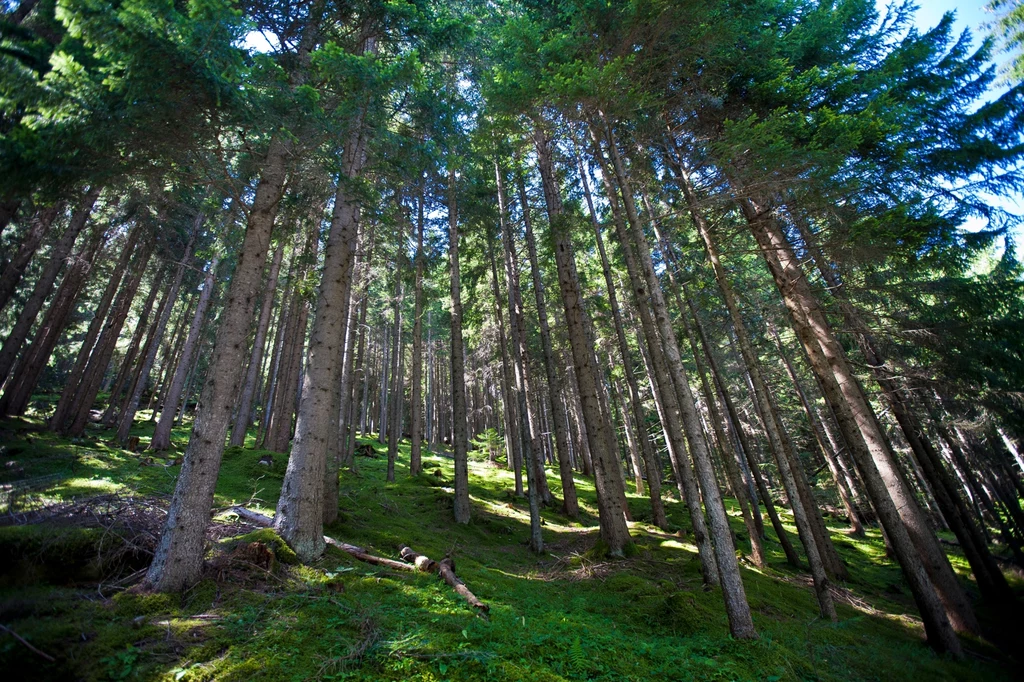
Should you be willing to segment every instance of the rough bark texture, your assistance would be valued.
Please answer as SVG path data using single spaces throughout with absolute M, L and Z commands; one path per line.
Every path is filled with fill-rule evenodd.
M 714 547 L 731 634 L 738 639 L 757 638 L 743 586 L 726 513 L 694 400 L 683 365 L 661 286 L 654 269 L 649 246 L 640 224 L 630 184 L 617 148 L 617 144 L 609 125 L 608 130 L 608 145 L 616 177 L 622 192 L 623 203 L 632 232 L 633 244 L 637 251 L 651 299 L 652 307 L 658 326 L 685 427 L 687 439 L 703 495 Z
M 572 475 L 573 471 L 569 456 L 568 433 L 568 420 L 561 400 L 562 384 L 554 354 L 548 316 L 546 295 L 542 279 L 534 233 L 524 184 L 520 175 L 518 179 L 519 200 L 521 204 L 538 316 L 548 389 L 547 394 L 554 426 L 556 451 L 563 494 L 563 512 L 571 518 L 577 518 L 579 514 L 579 507 L 575 485 Z M 509 243 L 506 247 L 507 259 L 513 255 Z M 501 178 L 499 173 L 499 193 L 501 186 Z M 512 238 L 508 235 L 507 239 L 511 242 Z
M 469 523 L 471 510 L 468 487 L 468 444 L 464 349 L 462 327 L 462 310 L 459 253 L 459 236 L 455 181 L 455 173 L 452 169 L 449 173 L 448 202 L 450 281 L 451 309 L 451 375 L 454 465 L 454 516 L 457 523 Z
M 619 487 L 614 468 L 619 466 L 615 453 L 615 437 L 610 422 L 602 412 L 598 395 L 599 390 L 597 369 L 594 365 L 593 348 L 590 344 L 587 331 L 588 315 L 584 308 L 571 238 L 570 220 L 564 213 L 560 193 L 555 176 L 550 139 L 539 125 L 534 128 L 534 139 L 548 212 L 552 243 L 558 272 L 559 286 L 572 353 L 584 423 L 593 464 L 598 500 L 601 534 L 610 554 L 621 557 L 632 545 L 622 506 L 623 492 Z
M 744 201 L 750 226 L 790 314 L 795 329 L 823 386 L 826 398 L 832 407 L 865 483 L 869 495 L 918 605 L 930 644 L 939 651 L 962 656 L 960 644 L 947 615 L 946 604 L 941 601 L 911 534 L 909 526 L 905 525 L 901 514 L 917 508 L 917 517 L 922 516 L 916 504 L 902 485 L 870 408 L 842 350 L 838 343 L 789 248 L 779 234 L 770 228 L 771 216 L 760 214 Z
M 520 440 L 526 460 L 531 527 L 530 549 L 539 554 L 543 549 L 540 514 L 541 495 L 540 480 L 543 475 L 542 456 L 538 434 L 537 417 L 533 403 L 534 392 L 529 371 L 529 359 L 524 334 L 524 318 L 517 266 L 513 257 L 514 246 L 505 219 L 506 203 L 499 169 L 498 173 L 499 215 L 504 256 L 505 274 L 508 297 L 510 337 L 519 414 Z M 491 258 L 493 267 L 494 259 L 492 247 Z
M 661 496 L 661 463 L 658 459 L 646 427 L 646 419 L 639 391 L 639 387 L 625 334 L 621 311 L 619 307 L 618 296 L 605 246 L 603 237 L 594 207 L 586 171 L 580 159 L 579 172 L 600 258 L 615 329 L 619 352 L 629 393 L 628 398 L 636 428 L 636 435 L 647 476 L 648 491 L 652 506 L 652 517 L 656 525 L 663 530 L 667 529 L 668 523 Z
M 179 292 L 186 268 L 192 259 L 192 252 L 197 234 L 206 216 L 199 213 L 193 225 L 193 231 L 182 258 L 178 265 L 173 279 L 153 330 L 152 337 L 148 343 L 143 356 L 140 368 L 125 405 L 120 415 L 117 436 L 119 442 L 123 444 L 127 442 L 143 392 L 148 382 L 150 373 Z
M 212 501 L 228 429 L 242 380 L 243 364 L 239 360 L 245 349 L 253 308 L 259 289 L 273 225 L 283 191 L 290 148 L 281 138 L 273 138 L 267 152 L 249 216 L 245 235 L 220 319 L 215 343 L 189 443 L 171 502 L 166 522 L 152 563 L 145 578 L 145 584 L 156 591 L 180 591 L 198 581 L 201 572 L 205 531 L 210 519 Z
M 713 540 L 708 532 L 704 511 L 700 502 L 700 494 L 687 453 L 679 396 L 673 382 L 664 349 L 652 312 L 648 284 L 639 263 L 637 254 L 629 246 L 634 239 L 628 232 L 619 197 L 612 180 L 613 175 L 601 149 L 597 132 L 592 128 L 595 158 L 601 168 L 606 193 L 631 286 L 636 307 L 640 320 L 647 361 L 651 364 L 648 372 L 663 426 L 680 496 L 685 502 L 690 515 L 694 538 L 701 561 L 704 580 L 708 585 L 718 585 L 720 580 Z
M 346 144 L 342 173 L 338 183 L 329 233 L 324 253 L 322 279 L 317 291 L 315 319 L 310 336 L 293 443 L 275 517 L 275 528 L 304 562 L 317 557 L 324 551 L 323 528 L 326 505 L 337 506 L 337 496 L 325 500 L 325 478 L 327 471 L 328 441 L 330 432 L 337 433 L 337 406 L 334 396 L 339 389 L 346 307 L 349 298 L 361 205 L 350 184 L 361 174 L 365 158 L 362 120 L 357 120 Z
M 4 309 L 14 293 L 23 276 L 26 269 L 62 208 L 58 203 L 38 211 L 30 220 L 28 229 L 17 250 L 0 275 L 0 312 Z
M 423 282 L 425 266 L 424 241 L 424 193 L 421 191 L 417 205 L 418 212 L 417 221 L 417 245 L 415 259 L 414 308 L 412 338 L 411 395 L 410 415 L 411 429 L 410 464 L 410 476 L 418 476 L 422 469 L 423 403 L 422 385 L 423 381 L 423 310 L 424 306 L 423 293 Z
M 50 422 L 50 429 L 58 430 L 67 420 L 88 364 L 89 358 L 102 330 L 108 313 L 121 284 L 122 279 L 129 270 L 129 265 L 140 239 L 142 229 L 137 223 L 130 231 L 121 247 L 121 255 L 114 267 L 112 274 L 97 305 L 94 315 L 81 346 L 74 365 L 66 383 L 53 417 Z
M 73 248 L 78 236 L 88 220 L 100 192 L 100 187 L 94 187 L 88 191 L 74 211 L 67 227 L 48 255 L 48 260 L 35 284 L 32 292 L 25 302 L 15 323 L 0 347 L 0 383 L 6 381 L 18 355 L 39 313 L 54 287 L 56 280 Z
M 80 385 L 72 398 L 68 419 L 57 427 L 59 432 L 65 435 L 80 436 L 84 431 L 89 420 L 90 411 L 98 393 L 125 321 L 137 292 L 153 251 L 153 244 L 151 239 L 143 244 L 133 258 L 133 272 L 123 284 L 107 319 L 102 332 L 90 357 Z M 65 387 L 65 396 L 70 388 Z
M 4 394 L 0 399 L 0 415 L 22 414 L 26 411 L 33 391 L 73 313 L 79 296 L 83 289 L 91 269 L 100 253 L 107 232 L 105 227 L 95 225 L 92 230 L 88 243 L 74 256 L 49 307 L 32 341 L 20 358 L 12 373 L 11 381 L 5 386 Z

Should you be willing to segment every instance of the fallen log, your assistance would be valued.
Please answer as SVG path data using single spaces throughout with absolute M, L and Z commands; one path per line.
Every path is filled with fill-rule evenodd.
M 239 517 L 261 526 L 268 527 L 272 526 L 274 522 L 272 518 L 260 513 L 249 510 L 247 508 L 240 506 L 233 506 L 231 509 L 232 512 L 236 513 Z
M 414 572 L 418 570 L 416 566 L 385 558 L 372 555 L 366 553 L 360 548 L 340 542 L 324 535 L 324 539 L 327 544 L 342 550 L 356 558 L 362 561 L 370 564 L 403 571 Z
M 462 580 L 456 576 L 454 561 L 450 558 L 444 558 L 439 565 L 439 573 L 442 578 L 449 585 L 459 594 L 472 606 L 479 610 L 485 619 L 489 611 L 489 606 L 478 599 L 465 585 Z
M 407 546 L 400 547 L 400 556 L 402 560 L 415 565 L 416 569 L 422 572 L 433 572 L 437 570 L 437 563 L 425 555 L 419 554 Z

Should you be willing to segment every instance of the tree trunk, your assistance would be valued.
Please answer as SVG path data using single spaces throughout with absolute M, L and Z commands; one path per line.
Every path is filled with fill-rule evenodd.
M 937 544 L 918 507 L 903 485 L 873 414 L 845 356 L 788 245 L 772 223 L 771 217 L 758 212 L 745 200 L 743 204 L 750 226 L 790 314 L 796 331 L 804 346 L 816 374 L 821 378 L 826 397 L 834 411 L 862 475 L 874 507 L 881 521 L 920 610 L 930 644 L 939 651 L 959 656 L 963 653 L 946 611 L 955 612 L 948 595 L 941 601 L 931 577 L 938 563 L 948 563 L 944 556 L 936 557 Z M 968 622 L 958 619 L 962 628 Z
M 0 312 L 4 309 L 11 299 L 21 281 L 25 271 L 46 235 L 63 208 L 59 203 L 38 211 L 30 220 L 28 229 L 18 249 L 0 274 Z
M 216 256 L 211 262 L 203 283 L 203 287 L 193 316 L 183 348 L 162 408 L 161 414 L 150 443 L 150 450 L 165 450 L 171 447 L 170 437 L 175 416 L 185 385 L 189 368 L 198 343 L 214 289 L 218 260 Z
M 720 577 L 712 537 L 708 532 L 704 512 L 700 502 L 700 494 L 687 453 L 680 400 L 671 376 L 665 351 L 667 342 L 661 339 L 654 320 L 649 297 L 649 286 L 638 262 L 637 254 L 628 246 L 634 239 L 628 233 L 619 198 L 612 181 L 613 175 L 601 149 L 597 131 L 592 128 L 594 158 L 599 165 L 618 238 L 632 288 L 634 301 L 640 318 L 647 359 L 651 364 L 649 374 L 667 439 L 667 444 L 680 496 L 685 502 L 690 515 L 694 538 L 701 561 L 703 577 L 707 585 L 719 585 Z
M 73 313 L 80 294 L 85 285 L 90 271 L 97 259 L 108 230 L 97 225 L 93 229 L 88 242 L 74 257 L 32 341 L 13 370 L 11 381 L 6 386 L 0 402 L 0 415 L 23 414 L 27 408 L 36 385 Z
M 586 170 L 582 163 L 582 159 L 577 158 L 578 168 L 601 262 L 621 360 L 629 394 L 628 398 L 636 428 L 640 449 L 647 475 L 648 491 L 652 506 L 652 518 L 655 524 L 663 530 L 667 530 L 668 523 L 661 497 L 661 465 L 654 450 L 646 426 L 646 421 L 633 363 L 625 333 L 615 285 L 605 247 L 603 237 L 594 207 Z
M 605 120 L 607 128 L 607 142 L 629 224 L 632 230 L 633 244 L 639 257 L 668 364 L 671 378 L 675 388 L 688 442 L 703 494 L 732 635 L 740 640 L 757 638 L 743 587 L 727 517 L 718 486 L 690 387 L 682 363 L 677 342 L 661 287 L 652 263 L 650 250 L 640 224 L 633 196 L 611 127 Z
M 191 261 L 194 244 L 201 226 L 206 217 L 201 213 L 196 216 L 191 235 L 182 259 L 178 267 L 155 325 L 153 334 L 144 353 L 139 373 L 129 393 L 129 398 L 120 416 L 117 434 L 120 443 L 125 444 L 128 440 L 142 393 L 145 388 L 162 339 L 179 291 L 187 267 Z
M 774 324 L 770 324 L 770 328 L 779 352 L 780 358 L 792 382 L 802 406 L 814 433 L 816 441 L 836 484 L 836 488 L 849 520 L 852 535 L 863 538 L 864 532 L 862 523 L 851 498 L 843 484 L 837 461 L 826 438 L 823 428 L 810 404 L 797 375 L 795 370 L 786 353 Z
M 205 532 L 210 519 L 212 501 L 228 429 L 241 383 L 244 368 L 239 356 L 245 347 L 251 323 L 251 314 L 260 286 L 271 234 L 284 186 L 291 145 L 279 137 L 271 139 L 249 214 L 247 227 L 221 317 L 202 395 L 161 538 L 145 579 L 145 586 L 158 591 L 179 591 L 195 583 L 201 575 Z
M 410 458 L 410 476 L 418 476 L 422 470 L 423 402 L 422 386 L 423 382 L 423 281 L 425 268 L 424 235 L 425 222 L 424 215 L 425 192 L 421 184 L 417 207 L 417 246 L 415 256 L 414 309 L 412 340 L 411 394 L 411 435 Z
M 114 267 L 111 277 L 101 296 L 90 324 L 77 356 L 75 364 L 68 378 L 54 414 L 50 421 L 50 428 L 57 431 L 68 420 L 89 360 L 97 340 L 102 330 L 109 310 L 123 278 L 129 270 L 130 263 L 138 245 L 142 229 L 137 223 L 130 231 L 121 247 L 121 255 Z
M 90 412 L 112 357 L 123 326 L 139 288 L 154 247 L 152 240 L 147 240 L 140 248 L 133 258 L 135 269 L 129 279 L 123 284 L 87 365 L 80 386 L 76 389 L 71 409 L 67 421 L 57 427 L 61 435 L 79 436 L 83 434 L 89 420 Z
M 234 424 L 231 433 L 229 446 L 243 446 L 252 416 L 252 406 L 260 371 L 263 364 L 263 355 L 279 274 L 284 252 L 285 240 L 281 239 L 272 259 L 264 292 L 251 353 Z
M 618 466 L 615 450 L 615 439 L 611 424 L 602 413 L 599 398 L 598 374 L 587 332 L 588 314 L 584 307 L 571 238 L 572 229 L 570 217 L 565 215 L 555 173 L 551 150 L 551 140 L 538 124 L 534 126 L 534 139 L 549 218 L 549 223 L 559 280 L 559 286 L 572 353 L 587 437 L 593 463 L 600 521 L 601 537 L 612 556 L 622 556 L 632 548 L 622 502 L 625 493 L 618 486 L 618 479 L 612 468 Z
M 449 169 L 448 203 L 451 319 L 451 373 L 454 467 L 454 515 L 456 523 L 465 524 L 469 522 L 471 512 L 468 485 L 468 446 L 464 348 L 462 324 L 463 317 L 460 284 L 459 237 L 455 182 L 456 176 L 454 169 Z
M 89 219 L 92 209 L 100 193 L 100 187 L 94 187 L 87 192 L 75 210 L 66 229 L 51 251 L 31 294 L 25 302 L 15 323 L 0 348 L 0 385 L 6 381 L 18 355 L 46 299 L 50 296 L 57 278 L 73 248 L 79 234 Z
M 404 384 L 401 371 L 402 347 L 402 307 L 404 299 L 404 288 L 402 280 L 402 260 L 405 255 L 401 252 L 405 247 L 405 231 L 400 228 L 398 235 L 399 251 L 396 255 L 395 270 L 395 287 L 393 303 L 394 309 L 394 332 L 391 372 L 391 397 L 388 442 L 386 481 L 395 482 L 394 469 L 401 432 L 402 397 Z

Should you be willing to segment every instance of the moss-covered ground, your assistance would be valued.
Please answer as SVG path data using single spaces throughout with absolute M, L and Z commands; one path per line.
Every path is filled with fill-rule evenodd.
M 683 503 L 669 501 L 670 534 L 647 524 L 649 504 L 642 496 L 630 495 L 637 554 L 626 560 L 608 560 L 595 551 L 597 514 L 592 481 L 576 478 L 584 516 L 574 523 L 552 509 L 544 512 L 545 555 L 529 553 L 527 502 L 512 495 L 512 473 L 484 461 L 470 462 L 473 521 L 464 527 L 451 521 L 452 461 L 429 453 L 421 477 L 408 476 L 408 443 L 402 445 L 394 483 L 386 483 L 384 447 L 375 444 L 379 458 L 357 457 L 358 472 L 342 473 L 339 520 L 326 534 L 392 559 L 402 543 L 435 559 L 453 556 L 460 578 L 491 608 L 488 620 L 481 617 L 436 576 L 392 571 L 365 564 L 333 548 L 314 566 L 295 566 L 267 530 L 242 540 L 211 542 L 211 564 L 251 541 L 269 546 L 279 560 L 251 570 L 208 571 L 208 577 L 183 595 L 140 595 L 103 579 L 104 564 L 90 557 L 105 537 L 102 529 L 0 527 L 0 623 L 55 660 L 51 663 L 6 632 L 0 632 L 0 669 L 9 680 L 538 680 L 1005 680 L 1020 673 L 1008 643 L 1021 633 L 979 609 L 999 648 L 986 641 L 964 641 L 968 654 L 962 662 L 935 655 L 923 642 L 923 631 L 898 567 L 887 558 L 877 529 L 858 540 L 845 535 L 841 521 L 832 524 L 833 537 L 853 576 L 841 589 L 838 624 L 820 620 L 806 574 L 790 569 L 769 526 L 769 567 L 762 570 L 743 562 L 743 579 L 760 638 L 754 642 L 731 639 L 719 591 L 704 589 Z M 109 432 L 89 431 L 87 439 L 64 441 L 43 430 L 41 421 L 27 418 L 0 422 L 1 483 L 32 478 L 34 500 L 50 502 L 130 491 L 142 499 L 162 499 L 172 491 L 178 469 L 171 453 L 160 459 L 114 447 Z M 231 520 L 231 503 L 272 514 L 285 470 L 285 456 L 275 455 L 272 467 L 258 464 L 265 452 L 237 448 L 226 451 L 215 500 L 219 520 Z M 740 552 L 750 549 L 737 509 L 730 509 Z M 961 555 L 950 556 L 973 596 L 977 594 Z M 152 427 L 141 421 L 135 429 L 144 447 Z M 189 435 L 186 426 L 173 434 L 179 451 Z M 559 490 L 557 474 L 549 471 L 549 486 Z

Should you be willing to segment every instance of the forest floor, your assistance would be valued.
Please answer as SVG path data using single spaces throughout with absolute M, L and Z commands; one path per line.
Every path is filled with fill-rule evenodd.
M 434 575 L 376 568 L 332 547 L 315 565 L 301 566 L 272 533 L 242 522 L 229 509 L 236 503 L 272 516 L 285 470 L 286 457 L 274 454 L 270 467 L 258 462 L 267 452 L 237 448 L 227 449 L 217 489 L 205 579 L 182 595 L 137 594 L 127 587 L 142 574 L 158 535 L 178 470 L 174 451 L 160 458 L 115 447 L 110 432 L 90 430 L 84 439 L 61 440 L 45 430 L 40 419 L 0 420 L 0 512 L 0 669 L 11 680 L 688 680 L 1010 680 L 1021 674 L 1013 646 L 1023 641 L 1019 617 L 1002 622 L 978 606 L 991 640 L 964 640 L 967 656 L 959 662 L 935 655 L 923 642 L 923 630 L 898 566 L 886 557 L 879 531 L 871 528 L 864 539 L 849 538 L 839 520 L 829 524 L 838 550 L 850 568 L 851 580 L 836 589 L 838 624 L 820 620 L 807 574 L 790 569 L 769 526 L 769 567 L 761 570 L 744 561 L 741 572 L 760 639 L 740 642 L 730 637 L 720 591 L 704 589 L 683 503 L 667 502 L 672 534 L 649 525 L 649 501 L 630 494 L 636 555 L 612 561 L 595 553 L 597 514 L 593 482 L 576 477 L 583 515 L 577 523 L 552 510 L 543 511 L 546 552 L 539 557 L 528 552 L 528 501 L 514 497 L 512 473 L 482 460 L 469 463 L 473 521 L 464 527 L 451 521 L 453 461 L 443 456 L 425 455 L 423 476 L 408 476 L 408 442 L 401 445 L 395 483 L 385 482 L 386 449 L 373 441 L 377 458 L 357 457 L 358 473 L 342 473 L 339 521 L 326 529 L 328 536 L 395 560 L 402 544 L 437 560 L 450 555 L 467 587 L 491 607 L 486 619 Z M 949 545 L 951 562 L 977 597 L 965 560 Z M 742 553 L 750 548 L 737 508 L 729 511 Z M 144 448 L 153 426 L 139 422 L 135 432 Z M 180 452 L 189 434 L 187 428 L 174 431 Z M 1015 590 L 1024 595 L 1021 575 L 1007 574 Z M 559 490 L 557 473 L 549 471 L 549 486 Z

